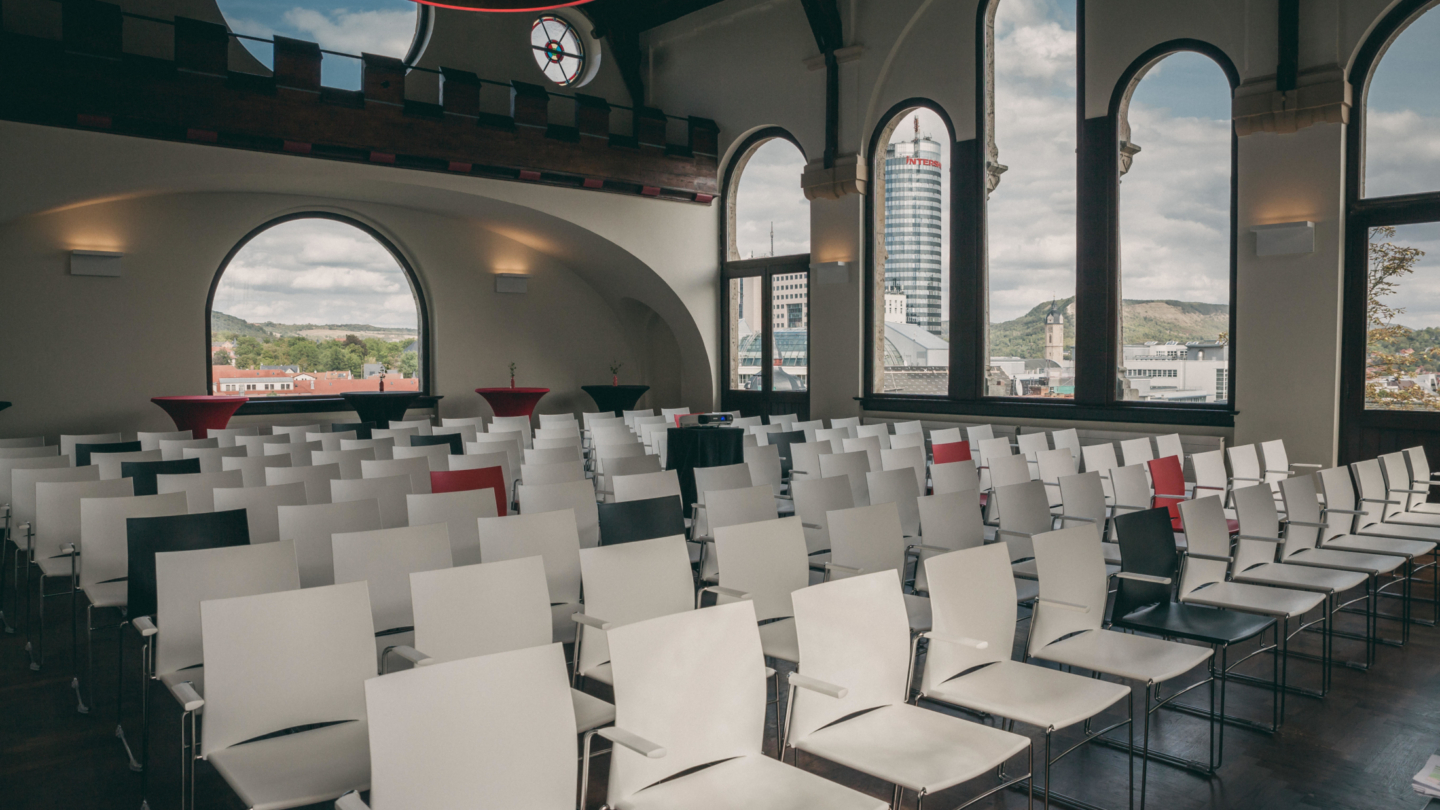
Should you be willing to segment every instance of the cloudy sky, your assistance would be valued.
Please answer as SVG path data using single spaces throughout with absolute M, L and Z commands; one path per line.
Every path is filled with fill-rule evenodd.
M 366 52 L 395 57 L 405 56 L 413 40 L 418 6 L 410 0 L 306 0 L 302 4 L 271 0 L 219 0 L 220 9 L 234 32 L 269 38 L 276 34 L 318 43 L 324 49 L 357 55 Z M 360 89 L 360 62 L 356 60 L 326 55 L 322 62 L 322 82 L 327 86 L 351 90 Z M 267 68 L 274 62 L 271 45 L 241 40 Z
M 369 235 L 349 225 L 331 220 L 314 219 L 290 221 L 269 229 L 250 241 L 231 261 L 216 292 L 213 309 L 253 322 L 302 323 L 360 323 L 378 326 L 415 328 L 418 320 L 415 301 L 406 275 L 390 253 Z

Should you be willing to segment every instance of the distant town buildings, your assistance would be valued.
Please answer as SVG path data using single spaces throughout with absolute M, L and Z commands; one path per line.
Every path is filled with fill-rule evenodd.
M 1183 343 L 1173 341 L 1165 343 L 1151 342 L 1123 346 L 1122 369 L 1124 385 L 1122 399 L 1129 400 L 1177 402 L 1223 402 L 1229 400 L 1229 344 L 1221 341 L 1202 341 Z
M 279 368 L 257 369 L 237 369 L 232 366 L 212 366 L 212 389 L 218 394 L 253 396 L 312 396 L 339 395 L 346 392 L 380 390 L 380 376 L 354 380 L 348 371 L 300 372 Z M 399 374 L 388 374 L 385 378 L 385 391 L 420 391 L 419 378 L 402 378 Z

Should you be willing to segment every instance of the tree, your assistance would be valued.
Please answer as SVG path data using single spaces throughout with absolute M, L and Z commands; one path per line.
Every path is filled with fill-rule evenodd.
M 1393 238 L 1397 232 L 1392 225 L 1372 228 L 1368 249 L 1366 318 L 1367 322 L 1367 363 L 1365 373 L 1366 407 L 1383 409 L 1440 410 L 1440 395 L 1432 394 L 1414 380 L 1414 375 L 1440 367 L 1440 347 L 1433 344 L 1422 348 L 1404 345 L 1413 341 L 1415 331 L 1394 322 L 1406 309 L 1387 304 L 1400 290 L 1400 280 L 1414 272 L 1415 263 L 1426 254 L 1421 250 L 1384 241 Z
M 212 354 L 212 365 L 221 366 L 225 366 L 232 365 L 232 358 L 228 351 L 224 349 L 220 349 Z
M 408 352 L 401 355 L 399 363 L 399 369 L 405 378 L 412 378 L 418 373 L 418 355 L 412 352 Z
M 353 334 L 347 334 L 342 342 L 348 346 L 358 346 L 362 351 L 366 349 L 365 341 Z
M 251 369 L 258 366 L 262 349 L 260 342 L 251 336 L 241 336 L 236 340 L 235 363 L 236 367 L 242 369 Z

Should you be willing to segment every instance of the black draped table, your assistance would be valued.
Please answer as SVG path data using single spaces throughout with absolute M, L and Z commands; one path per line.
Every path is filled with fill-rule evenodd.
M 691 504 L 698 502 L 694 474 L 694 468 L 723 466 L 743 463 L 743 429 L 706 426 L 694 426 L 681 428 L 669 428 L 667 438 L 667 469 L 677 471 L 685 508 L 688 514 Z
M 640 397 L 649 390 L 649 386 L 643 385 L 586 385 L 581 387 L 593 400 L 600 411 L 611 411 L 617 416 L 621 416 L 623 410 L 633 410 Z
M 391 420 L 403 420 L 407 409 L 423 394 L 413 391 L 359 391 L 340 394 L 357 413 L 361 422 L 374 422 L 378 428 L 387 429 Z

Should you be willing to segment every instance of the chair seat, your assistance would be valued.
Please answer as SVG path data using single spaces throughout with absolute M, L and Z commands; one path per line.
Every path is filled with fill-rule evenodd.
M 1410 507 L 1407 511 L 1414 513 L 1436 515 L 1440 515 L 1440 503 L 1435 503 L 1425 502 Z
M 72 558 L 68 555 L 63 556 L 47 557 L 36 558 L 35 563 L 45 577 L 69 577 L 72 573 Z M 74 571 L 79 572 L 78 559 L 74 566 Z
M 915 791 L 934 793 L 976 777 L 995 768 L 1010 757 L 1028 749 L 1029 739 L 999 729 L 906 704 L 892 704 L 822 728 L 793 743 L 795 748 Z
M 1048 644 L 1033 655 L 1038 658 L 1133 680 L 1160 683 L 1181 675 L 1210 658 L 1213 652 L 1208 648 L 1106 630 L 1091 630 Z
M 1118 543 L 1104 542 L 1101 546 L 1104 562 L 1109 566 L 1119 566 L 1121 563 L 1120 548 Z
M 1440 514 L 1410 511 L 1391 515 L 1384 518 L 1384 523 L 1433 527 L 1440 527 Z
M 610 804 L 617 810 L 778 810 L 886 810 L 889 804 L 808 772 L 757 753 L 727 760 L 675 779 L 657 784 Z
M 1324 592 L 1341 592 L 1357 586 L 1365 582 L 1367 575 L 1359 572 L 1321 569 L 1315 567 L 1273 563 L 1264 563 L 1234 574 L 1235 581 Z
M 1225 608 L 1277 617 L 1292 617 L 1302 615 L 1318 606 L 1325 598 L 1324 594 L 1315 591 L 1270 587 L 1247 583 L 1226 581 L 1213 583 L 1192 592 L 1183 598 L 1182 602 Z
M 117 608 L 126 607 L 128 600 L 128 584 L 126 580 L 118 580 L 92 584 L 82 590 L 93 607 L 102 608 Z
M 1357 534 L 1364 536 L 1374 536 L 1391 537 L 1432 542 L 1440 542 L 1440 527 L 1426 526 L 1388 522 L 1383 522 L 1359 529 Z
M 572 689 L 572 698 L 576 720 L 576 727 L 577 733 L 582 733 L 614 722 L 616 713 L 614 705 L 579 690 Z
M 1062 729 L 1094 716 L 1129 695 L 1131 690 L 1125 685 L 1010 660 L 1003 660 L 940 684 L 929 691 L 925 697 L 1043 728 Z
M 552 643 L 571 643 L 575 641 L 575 635 L 578 624 L 570 617 L 574 614 L 583 612 L 583 606 L 576 603 L 563 603 L 551 605 L 552 617 Z
M 1405 558 L 1391 555 L 1360 553 L 1321 548 L 1310 548 L 1296 553 L 1285 559 L 1284 564 L 1296 564 L 1328 569 L 1355 571 L 1379 574 L 1391 572 L 1405 563 Z
M 352 790 L 368 790 L 370 779 L 368 725 L 364 720 L 344 723 L 237 745 L 209 754 L 206 758 L 225 779 L 246 807 L 256 810 L 279 810 L 330 801 Z
M 1331 538 L 1321 548 L 1341 551 L 1373 554 L 1401 556 L 1411 558 L 1429 553 L 1435 549 L 1437 543 L 1429 541 L 1347 534 Z
M 1031 602 L 1039 597 L 1039 584 L 1037 580 L 1017 579 L 1015 583 L 1017 595 L 1017 604 L 1021 604 Z
M 904 598 L 911 631 L 913 633 L 925 632 L 931 629 L 933 620 L 930 600 L 926 597 L 913 594 L 904 594 Z
M 607 685 L 613 685 L 613 675 L 611 664 L 607 662 L 597 665 L 587 670 L 581 671 L 580 675 L 585 678 L 594 680 Z
M 1274 626 L 1275 620 L 1271 617 L 1192 604 L 1167 602 L 1144 607 L 1123 616 L 1113 618 L 1112 627 L 1211 644 L 1233 644 L 1252 638 Z
M 758 626 L 763 655 L 792 663 L 799 663 L 799 651 L 794 618 L 787 618 Z

